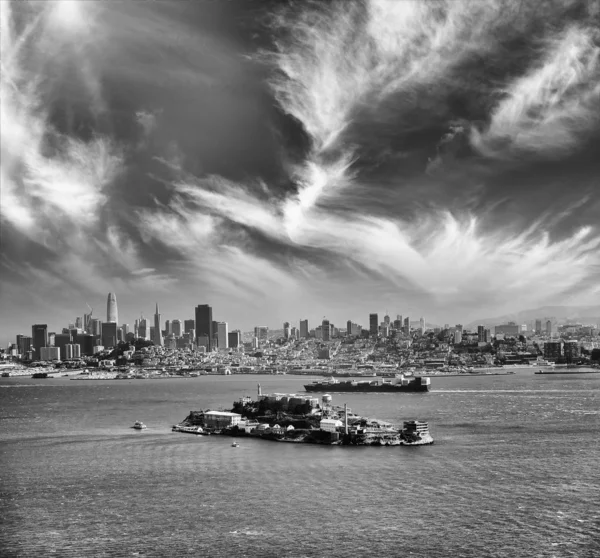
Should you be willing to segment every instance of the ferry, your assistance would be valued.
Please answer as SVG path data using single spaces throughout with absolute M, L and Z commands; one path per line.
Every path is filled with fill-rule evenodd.
M 541 357 L 538 357 L 536 361 L 531 364 L 531 366 L 536 367 L 555 367 L 555 363 L 547 360 Z
M 232 447 L 240 447 L 240 444 L 236 441 L 235 440 L 232 444 Z
M 198 426 L 187 426 L 175 425 L 171 428 L 173 432 L 178 432 L 196 434 L 201 434 L 204 432 L 203 431 L 202 427 Z
M 134 425 L 131 427 L 138 430 L 146 429 L 147 427 L 143 422 L 139 421 L 135 421 Z

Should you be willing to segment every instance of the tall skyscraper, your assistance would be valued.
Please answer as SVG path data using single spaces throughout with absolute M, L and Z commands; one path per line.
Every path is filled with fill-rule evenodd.
M 90 322 L 90 333 L 96 337 L 101 337 L 102 333 L 102 323 L 100 319 L 91 319 Z
M 79 329 L 83 329 L 83 321 L 81 317 L 76 317 L 75 323 L 75 327 Z
M 123 332 L 123 336 L 125 337 L 130 331 L 130 329 L 129 324 L 124 323 L 121 327 Z
M 195 310 L 196 337 L 198 339 L 202 336 L 206 336 L 208 339 L 207 349 L 211 351 L 213 340 L 213 328 L 212 309 L 213 308 L 206 304 L 204 305 L 198 305 Z
M 171 333 L 177 337 L 181 337 L 182 333 L 181 324 L 181 320 L 177 319 L 175 319 L 171 321 Z
M 113 293 L 109 293 L 107 301 L 107 322 L 112 323 L 118 323 L 118 316 L 116 295 Z
M 369 330 L 370 334 L 375 335 L 377 336 L 379 323 L 378 322 L 378 314 L 376 313 L 371 313 L 369 316 Z
M 172 328 L 171 321 L 167 320 L 165 322 L 165 333 L 168 337 L 172 332 Z
M 404 320 L 404 334 L 406 335 L 410 335 L 410 318 L 408 315 Z
M 152 340 L 155 346 L 163 346 L 163 340 L 161 328 L 161 315 L 160 315 L 158 303 L 156 303 L 156 311 L 154 317 L 154 339 Z
M 195 320 L 193 319 L 186 319 L 188 320 L 184 320 L 184 331 L 185 333 L 189 333 L 195 330 Z
M 542 320 L 540 319 L 536 319 L 535 322 L 535 333 L 537 334 L 541 334 L 542 332 Z
M 482 325 L 478 325 L 478 342 L 485 342 L 486 340 L 485 327 Z
M 551 320 L 547 320 L 546 323 L 546 335 L 551 336 L 552 334 L 552 324 Z
M 261 346 L 268 341 L 268 327 L 266 326 L 255 326 L 254 331 L 254 335 L 257 339 Z
M 217 322 L 217 338 L 218 348 L 220 349 L 229 347 L 228 330 L 228 326 L 227 322 Z
M 47 324 L 36 324 L 32 326 L 32 342 L 33 356 L 34 360 L 41 360 L 41 348 L 48 346 L 48 339 Z
M 290 323 L 288 322 L 284 322 L 283 327 L 283 336 L 286 340 L 290 338 Z
M 308 318 L 304 320 L 300 320 L 300 338 L 308 338 L 309 334 L 308 322 Z
M 421 332 L 422 334 L 425 330 L 425 322 L 424 317 L 421 317 L 420 320 L 419 324 Z
M 384 324 L 389 327 L 391 320 L 390 316 L 386 314 L 384 317 Z

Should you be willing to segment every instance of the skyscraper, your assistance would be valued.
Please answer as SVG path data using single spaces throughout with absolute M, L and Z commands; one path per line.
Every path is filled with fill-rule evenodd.
M 308 322 L 308 318 L 300 321 L 300 338 L 308 338 L 309 334 Z
M 376 313 L 371 313 L 369 316 L 369 330 L 370 334 L 375 335 L 377 336 L 379 323 L 378 322 L 378 314 Z
M 213 340 L 213 328 L 212 309 L 213 308 L 206 304 L 204 305 L 198 305 L 195 310 L 196 336 L 198 340 L 202 336 L 206 336 L 208 339 L 207 349 L 211 351 Z
M 48 347 L 48 339 L 47 324 L 36 324 L 32 326 L 32 342 L 33 356 L 34 360 L 41 360 L 41 347 Z
M 552 334 L 552 324 L 551 320 L 547 320 L 546 323 L 546 335 L 551 336 Z
M 404 334 L 406 335 L 410 335 L 410 318 L 408 315 L 404 320 Z
M 170 333 L 171 333 L 177 337 L 181 337 L 182 333 L 181 328 L 181 322 L 179 319 L 175 319 L 171 321 L 171 329 Z
M 228 333 L 228 344 L 230 348 L 238 348 L 241 344 L 241 333 L 238 329 Z
M 102 324 L 102 345 L 106 348 L 113 348 L 117 346 L 117 327 L 118 327 L 116 322 L 106 322 Z
M 229 347 L 228 330 L 228 326 L 227 322 L 217 322 L 217 338 L 218 348 L 220 349 Z
M 163 341 L 161 327 L 161 316 L 159 310 L 158 303 L 156 303 L 156 311 L 154 317 L 154 339 L 152 339 L 155 346 L 163 346 Z
M 421 332 L 422 334 L 425 330 L 425 321 L 423 316 L 422 318 L 421 316 L 419 325 L 420 327 Z
M 535 322 L 535 333 L 537 334 L 541 334 L 542 332 L 542 320 L 540 319 L 536 319 Z
M 113 293 L 109 293 L 107 301 L 107 322 L 112 323 L 118 323 L 118 316 L 116 295 Z
M 195 320 L 193 319 L 186 319 L 188 320 L 184 320 L 184 331 L 185 333 L 189 333 L 195 330 Z
M 290 338 L 290 323 L 288 322 L 284 322 L 283 327 L 283 336 L 286 340 Z

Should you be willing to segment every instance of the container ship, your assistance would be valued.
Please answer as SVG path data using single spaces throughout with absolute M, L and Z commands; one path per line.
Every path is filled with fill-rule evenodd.
M 426 377 L 416 377 L 408 378 L 402 375 L 396 375 L 396 377 L 390 380 L 382 380 L 378 379 L 366 380 L 359 380 L 339 381 L 332 377 L 327 380 L 314 382 L 303 386 L 307 392 L 426 392 L 430 390 L 430 378 Z

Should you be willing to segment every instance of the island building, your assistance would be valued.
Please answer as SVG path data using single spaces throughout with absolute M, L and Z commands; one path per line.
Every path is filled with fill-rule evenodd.
M 116 295 L 113 293 L 109 293 L 107 301 L 107 323 L 118 323 L 118 315 Z
M 161 317 L 159 309 L 158 303 L 156 303 L 156 309 L 154 317 L 154 336 L 152 340 L 155 346 L 162 346 L 163 342 L 162 333 L 160 324 L 161 322 Z
M 196 306 L 195 311 L 195 324 L 197 340 L 197 345 L 206 347 L 209 352 L 212 348 L 214 332 L 213 328 L 212 307 L 206 304 Z
M 369 316 L 369 333 L 376 336 L 378 332 L 378 325 L 379 327 L 378 318 L 378 314 L 376 313 L 371 313 Z
M 309 328 L 308 319 L 304 319 L 306 320 L 300 320 L 300 338 L 307 339 L 309 336 Z

